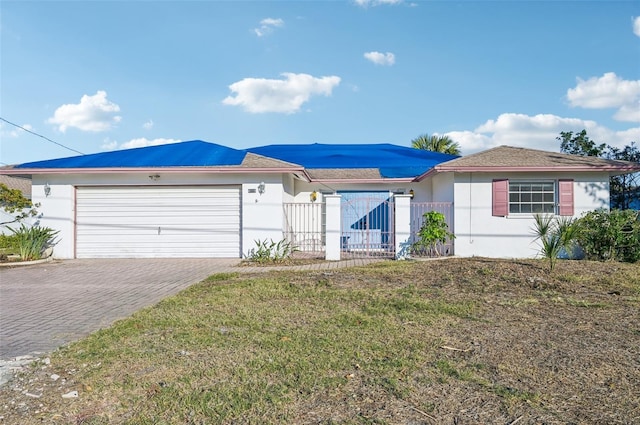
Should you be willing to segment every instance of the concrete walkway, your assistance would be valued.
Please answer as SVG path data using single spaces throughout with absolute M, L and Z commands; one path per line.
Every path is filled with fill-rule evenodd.
M 93 259 L 57 261 L 22 267 L 0 268 L 0 360 L 20 356 L 47 353 L 65 344 L 79 339 L 99 329 L 110 326 L 116 320 L 127 317 L 139 309 L 152 305 L 215 273 L 230 272 L 250 273 L 265 272 L 276 269 L 299 270 L 319 270 L 364 265 L 381 260 L 373 259 L 356 259 L 337 262 L 324 262 L 292 267 L 255 267 L 239 266 L 239 259 Z

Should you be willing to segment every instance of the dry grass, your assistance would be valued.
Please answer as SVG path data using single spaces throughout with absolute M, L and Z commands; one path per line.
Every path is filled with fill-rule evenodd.
M 628 424 L 640 422 L 640 265 L 560 261 L 551 275 L 542 261 L 505 261 L 481 259 L 452 259 L 421 262 L 386 262 L 370 267 L 321 272 L 276 272 L 265 275 L 217 275 L 179 294 L 53 354 L 49 366 L 37 365 L 0 390 L 0 415 L 7 424 L 65 423 L 88 424 L 321 423 L 442 424 Z M 78 399 L 62 399 L 61 394 L 78 389 Z M 54 373 L 63 377 L 54 383 L 49 376 Z

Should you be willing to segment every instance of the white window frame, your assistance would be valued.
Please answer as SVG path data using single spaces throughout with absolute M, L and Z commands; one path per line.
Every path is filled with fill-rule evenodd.
M 558 193 L 559 189 L 557 180 L 553 179 L 509 179 L 508 184 L 508 216 L 521 217 L 529 217 L 538 214 L 558 214 Z M 551 192 L 543 190 L 537 191 L 530 190 L 528 191 L 512 191 L 512 185 L 546 185 L 551 184 L 553 188 L 553 201 L 544 201 L 544 195 Z M 531 211 L 522 212 L 522 205 L 531 205 Z M 542 194 L 542 200 L 537 201 L 532 200 L 535 194 Z M 542 211 L 534 211 L 533 205 L 542 205 Z M 512 201 L 512 195 L 517 195 L 520 194 L 520 201 Z M 552 205 L 552 211 L 544 211 L 544 205 Z M 522 195 L 530 195 L 530 200 L 522 201 Z M 518 211 L 514 212 L 511 205 L 519 205 Z

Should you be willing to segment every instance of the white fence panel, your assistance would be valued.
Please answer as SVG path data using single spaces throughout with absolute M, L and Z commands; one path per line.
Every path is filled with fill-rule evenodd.
M 312 203 L 283 203 L 284 213 L 283 236 L 292 246 L 296 248 L 298 255 L 311 256 L 323 256 L 326 241 L 325 236 L 326 219 L 325 204 L 320 202 Z
M 454 233 L 453 224 L 453 205 L 449 202 L 411 202 L 411 235 L 412 233 L 411 243 L 413 244 L 419 240 L 418 233 L 423 223 L 424 219 L 423 214 L 431 211 L 435 211 L 443 214 L 450 233 Z M 413 251 L 413 255 L 424 256 L 445 256 L 454 255 L 454 240 L 448 238 L 444 244 L 437 244 L 435 248 L 431 253 L 424 250 Z

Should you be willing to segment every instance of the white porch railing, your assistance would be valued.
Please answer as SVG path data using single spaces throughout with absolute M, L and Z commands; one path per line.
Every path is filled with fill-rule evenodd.
M 313 203 L 284 203 L 283 206 L 284 211 L 283 238 L 289 242 L 297 251 L 297 256 L 316 256 L 323 257 L 326 243 L 325 233 L 326 221 L 326 212 L 324 203 L 318 202 Z

